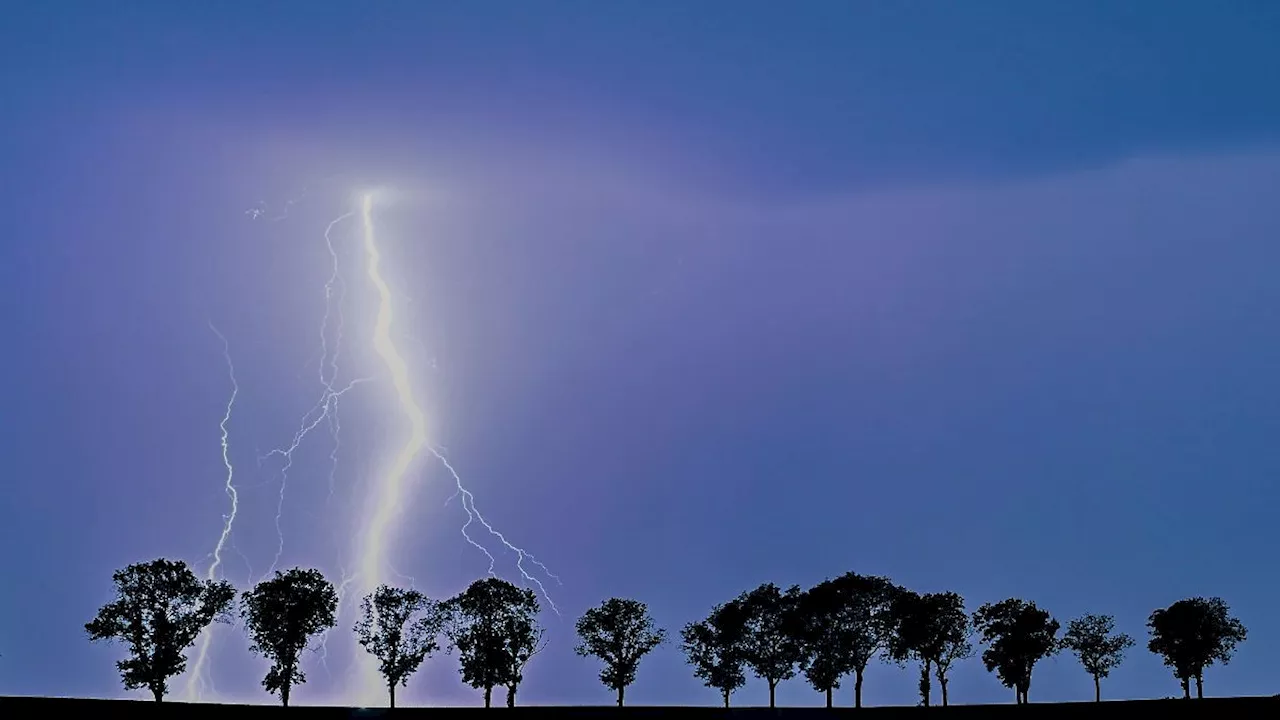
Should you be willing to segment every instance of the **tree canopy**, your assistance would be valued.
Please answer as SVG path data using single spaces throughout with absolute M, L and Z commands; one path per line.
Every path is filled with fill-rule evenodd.
M 703 680 L 706 686 L 721 691 L 725 708 L 729 706 L 731 693 L 743 686 L 746 680 L 744 670 L 744 648 L 747 630 L 747 616 L 742 604 L 736 601 L 716 605 L 706 619 L 685 625 L 681 632 L 683 651 L 689 664 L 693 667 L 695 676 Z
M 1185 697 L 1190 697 L 1190 680 L 1194 678 L 1196 682 L 1197 697 L 1203 697 L 1203 670 L 1216 663 L 1228 664 L 1237 645 L 1246 639 L 1247 630 L 1239 620 L 1231 616 L 1229 608 L 1221 598 L 1194 597 L 1175 602 L 1167 608 L 1154 610 L 1147 625 L 1150 631 L 1149 650 L 1163 658 L 1165 665 L 1171 668 L 1181 683 Z
M 588 610 L 576 622 L 576 631 L 580 641 L 574 650 L 579 656 L 599 658 L 604 665 L 599 676 L 602 683 L 616 692 L 618 707 L 623 706 L 626 687 L 634 682 L 639 662 L 646 655 L 665 641 L 666 631 L 656 627 L 644 603 L 632 599 L 610 598 L 597 607 Z
M 737 601 L 745 614 L 746 626 L 742 650 L 745 663 L 760 678 L 766 681 L 769 691 L 769 706 L 774 708 L 777 683 L 794 677 L 805 653 L 799 634 L 799 604 L 801 593 L 799 586 L 793 586 L 784 592 L 775 584 L 767 583 L 741 595 Z
M 994 671 L 1005 686 L 1015 689 L 1018 703 L 1027 703 L 1033 668 L 1038 661 L 1055 653 L 1059 647 L 1056 637 L 1060 624 L 1045 610 L 1038 608 L 1035 603 L 1015 598 L 1010 598 L 1000 602 L 983 604 L 974 614 L 974 624 L 981 634 L 982 642 L 988 646 L 981 656 L 987 671 Z
M 931 697 L 931 674 L 938 679 L 944 706 L 948 704 L 949 671 L 956 661 L 971 656 L 973 649 L 969 640 L 971 627 L 962 596 L 949 592 L 919 594 L 912 591 L 900 590 L 893 595 L 891 603 L 892 633 L 889 638 L 888 649 L 890 657 L 901 663 L 913 658 L 920 663 L 920 680 L 919 685 L 922 705 L 929 706 Z
M 1123 661 L 1126 650 L 1134 645 L 1133 637 L 1123 633 L 1114 633 L 1114 618 L 1109 615 L 1087 614 L 1081 617 L 1070 621 L 1061 642 L 1062 646 L 1075 654 L 1084 668 L 1093 678 L 1095 686 L 1095 701 L 1100 701 L 1100 680 L 1108 676 L 1111 670 L 1118 666 Z
M 840 688 L 840 678 L 851 672 L 855 674 L 855 707 L 861 707 L 863 676 L 868 663 L 886 647 L 892 628 L 892 600 L 900 590 L 885 578 L 847 573 L 834 579 L 825 580 L 801 594 L 797 626 L 802 647 L 801 669 L 812 687 L 825 695 L 828 708 L 833 705 L 832 690 Z
M 85 625 L 90 641 L 115 640 L 127 644 L 129 657 L 116 663 L 126 689 L 149 688 L 157 702 L 162 701 L 168 690 L 168 679 L 185 671 L 187 659 L 184 652 L 207 626 L 216 621 L 228 622 L 236 590 L 226 581 L 201 581 L 185 562 L 159 559 L 148 562 L 133 564 L 115 572 L 112 577 L 117 598 L 100 608 L 94 619 Z
M 359 644 L 378 660 L 380 672 L 387 684 L 391 707 L 395 707 L 396 687 L 406 685 L 409 677 L 416 672 L 425 659 L 439 648 L 438 636 L 442 628 L 442 617 L 437 604 L 418 591 L 382 585 L 362 600 L 360 617 L 354 628 Z
M 306 682 L 305 674 L 300 670 L 300 655 L 312 637 L 334 626 L 338 600 L 334 587 L 318 570 L 294 568 L 286 572 L 276 571 L 274 577 L 263 581 L 243 594 L 241 604 L 242 615 L 251 640 L 250 650 L 270 660 L 272 664 L 262 683 L 267 692 L 279 693 L 283 705 L 288 706 L 292 686 Z
M 519 588 L 504 580 L 491 577 L 475 581 L 463 592 L 446 602 L 443 608 L 449 616 L 448 631 L 452 647 L 459 649 L 462 680 L 472 687 L 484 690 L 485 707 L 491 707 L 492 689 L 500 685 L 507 687 L 507 706 L 514 706 L 519 685 L 523 679 L 523 670 L 528 661 L 544 647 L 543 630 L 537 623 L 539 604 L 534 591 Z

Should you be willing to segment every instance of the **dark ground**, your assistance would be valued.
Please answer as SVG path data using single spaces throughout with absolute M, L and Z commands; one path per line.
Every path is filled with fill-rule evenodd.
M 984 718 L 1044 718 L 1048 719 L 1170 717 L 1234 720 L 1238 718 L 1280 719 L 1280 696 L 1253 698 L 1214 698 L 1199 700 L 1154 700 L 1051 704 L 954 706 L 947 708 L 883 707 L 858 709 L 782 708 L 637 707 L 543 707 L 493 708 L 489 712 L 525 720 L 594 720 L 601 717 L 613 720 L 653 720 L 678 716 L 708 720 L 769 720 L 817 720 L 835 717 L 848 719 L 883 720 L 941 715 L 964 720 Z M 254 720 L 286 716 L 309 720 L 337 720 L 341 718 L 385 717 L 418 718 L 425 720 L 480 720 L 485 708 L 432 708 L 364 709 L 313 707 L 293 707 L 166 703 L 126 700 L 103 700 L 0 697 L 0 720 L 35 718 L 47 720 L 75 717 L 167 718 L 232 717 L 236 720 Z

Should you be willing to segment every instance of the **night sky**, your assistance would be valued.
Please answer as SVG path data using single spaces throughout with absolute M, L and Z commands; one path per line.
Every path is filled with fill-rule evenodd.
M 528 666 L 522 703 L 610 703 L 594 662 L 572 655 L 574 617 L 610 595 L 640 598 L 671 632 L 759 582 L 807 585 L 845 571 L 884 574 L 918 591 L 957 590 L 972 608 L 1013 595 L 1036 601 L 1064 622 L 1085 612 L 1111 613 L 1140 643 L 1102 688 L 1105 697 L 1164 697 L 1181 690 L 1145 646 L 1147 614 L 1187 595 L 1222 595 L 1251 632 L 1232 663 L 1205 675 L 1207 694 L 1275 694 L 1280 656 L 1275 505 L 1280 498 L 1280 335 L 1280 5 L 1267 1 L 701 2 L 423 2 L 6 2 L 0 8 L 0 376 L 7 380 L 0 423 L 0 568 L 0 693 L 127 697 L 113 665 L 120 650 L 86 642 L 83 625 L 110 596 L 113 569 L 160 556 L 185 559 L 203 574 L 228 509 L 219 428 L 232 386 L 215 327 L 226 337 L 240 390 L 227 429 L 241 505 L 223 575 L 243 589 L 273 564 L 281 459 L 259 457 L 288 442 L 319 395 L 320 326 L 331 264 L 322 233 L 368 187 L 395 191 L 375 217 L 396 312 L 396 341 L 409 362 L 434 443 L 459 470 L 489 522 L 558 575 L 546 588 L 564 615 L 544 614 L 551 645 Z M 287 479 L 280 567 L 317 566 L 337 582 L 350 567 L 368 491 L 408 432 L 382 366 L 370 352 L 375 298 L 365 278 L 356 221 L 333 232 L 345 284 L 341 378 L 372 377 L 343 398 L 336 472 L 327 425 L 303 439 Z M 488 562 L 458 531 L 467 518 L 440 463 L 417 462 L 387 565 L 434 597 L 447 597 L 485 573 Z M 219 698 L 275 703 L 258 685 L 265 668 L 236 626 L 215 629 L 209 674 Z M 671 642 L 647 659 L 627 697 L 634 704 L 715 704 Z M 349 601 L 327 656 L 310 655 L 294 703 L 348 702 L 353 652 Z M 460 685 L 455 656 L 431 659 L 400 696 L 403 704 L 480 704 L 480 693 Z M 1069 655 L 1036 667 L 1031 700 L 1091 699 L 1092 680 Z M 1010 692 L 974 658 L 954 670 L 952 702 L 1011 702 Z M 917 673 L 875 663 L 864 688 L 868 704 L 915 704 Z M 779 687 L 780 704 L 822 703 L 800 677 Z M 752 679 L 734 702 L 764 704 L 766 684 Z M 497 573 L 518 581 L 513 555 L 498 556 Z

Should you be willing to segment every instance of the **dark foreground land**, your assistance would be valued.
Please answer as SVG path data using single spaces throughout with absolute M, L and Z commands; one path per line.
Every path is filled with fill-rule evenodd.
M 700 720 L 821 720 L 830 718 L 880 720 L 942 716 L 964 720 L 984 718 L 1086 719 L 1174 717 L 1192 719 L 1280 718 L 1280 697 L 1214 698 L 1199 700 L 1155 700 L 1019 705 L 977 705 L 927 708 L 915 707 L 839 708 L 804 708 L 622 707 L 545 707 L 489 708 L 375 708 L 295 707 L 165 703 L 143 701 L 0 697 L 0 719 L 21 718 L 108 717 L 169 719 L 210 717 L 255 720 L 285 716 L 302 720 L 330 720 L 387 717 L 428 720 L 479 720 L 494 714 L 526 720 L 656 720 L 660 718 L 683 717 Z

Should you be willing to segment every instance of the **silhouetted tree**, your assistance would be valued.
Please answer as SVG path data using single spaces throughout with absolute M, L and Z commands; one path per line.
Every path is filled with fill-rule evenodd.
M 278 692 L 283 705 L 288 706 L 292 687 L 307 680 L 300 668 L 300 655 L 312 637 L 335 626 L 338 600 L 334 587 L 319 570 L 294 568 L 285 572 L 276 571 L 273 577 L 263 581 L 242 595 L 241 611 L 251 642 L 250 650 L 273 662 L 261 684 L 270 693 Z
M 847 573 L 839 577 L 822 582 L 802 594 L 800 599 L 799 624 L 803 653 L 801 667 L 812 687 L 825 694 L 827 707 L 833 707 L 832 691 L 839 688 L 839 678 L 851 672 L 855 674 L 855 707 L 861 707 L 863 678 L 866 666 L 875 655 L 886 647 L 892 628 L 892 601 L 899 589 L 885 578 Z
M 1086 671 L 1092 676 L 1095 684 L 1095 701 L 1100 703 L 1100 679 L 1107 677 L 1110 671 L 1121 664 L 1126 650 L 1134 645 L 1134 639 L 1125 633 L 1113 634 L 1115 620 L 1109 615 L 1087 614 L 1069 622 L 1061 643 L 1063 647 L 1073 652 L 1077 657 Z
M 639 662 L 643 657 L 665 641 L 666 631 L 656 627 L 645 604 L 634 599 L 610 598 L 597 607 L 587 610 L 575 625 L 580 642 L 575 648 L 576 654 L 583 657 L 596 657 L 605 664 L 599 675 L 601 682 L 607 687 L 616 691 L 618 707 L 623 706 L 626 687 L 634 682 Z
M 803 650 L 801 669 L 812 687 L 825 695 L 826 707 L 833 708 L 833 691 L 840 688 L 840 678 L 850 671 L 851 664 L 842 646 L 843 621 L 845 608 L 841 596 L 835 589 L 831 581 L 827 580 L 806 591 L 800 599 L 800 634 Z
M 794 677 L 798 666 L 804 658 L 804 650 L 801 641 L 798 608 L 801 592 L 797 585 L 784 592 L 770 582 L 743 594 L 737 600 L 745 612 L 747 626 L 745 632 L 743 650 L 745 663 L 757 676 L 767 682 L 769 691 L 769 707 L 775 707 L 775 691 L 779 682 Z
M 484 690 L 485 707 L 491 707 L 492 689 L 500 685 L 507 687 L 507 706 L 514 707 L 518 688 L 523 679 L 523 669 L 529 660 L 545 646 L 543 629 L 537 624 L 536 617 L 539 611 L 539 603 L 533 591 L 519 588 L 504 580 L 490 577 L 473 582 L 467 589 L 442 605 L 450 618 L 448 631 L 452 646 L 459 650 L 462 680 L 472 687 Z
M 536 623 L 535 616 L 539 608 L 534 597 L 533 611 L 526 616 L 509 616 L 505 622 L 505 636 L 507 640 L 507 655 L 510 663 L 506 685 L 507 690 L 506 703 L 508 707 L 515 707 L 518 688 L 523 680 L 523 670 L 531 658 L 545 648 L 546 644 L 544 629 Z M 533 591 L 527 591 L 529 597 L 533 598 Z
M 1005 686 L 1015 689 L 1018 704 L 1028 703 L 1028 693 L 1034 666 L 1038 661 L 1055 653 L 1059 647 L 1056 637 L 1060 625 L 1048 612 L 1037 607 L 1034 602 L 1027 602 L 1013 597 L 995 604 L 985 603 L 974 613 L 974 623 L 988 647 L 981 656 L 988 672 L 994 671 Z
M 922 705 L 930 706 L 931 685 L 930 673 L 939 680 L 943 707 L 949 704 L 949 672 L 956 661 L 970 657 L 974 649 L 969 641 L 971 627 L 962 596 L 952 592 L 918 594 L 912 591 L 899 589 L 894 593 L 891 603 L 891 618 L 892 630 L 887 647 L 890 658 L 902 664 L 913 658 L 921 664 L 919 686 Z
M 418 591 L 381 585 L 372 593 L 362 599 L 361 616 L 354 628 L 359 643 L 379 661 L 379 670 L 387 684 L 391 707 L 395 707 L 396 686 L 406 686 L 409 678 L 438 647 L 438 636 L 443 626 L 437 604 Z
M 1148 646 L 1150 651 L 1163 657 L 1165 665 L 1169 666 L 1180 681 L 1186 698 L 1190 698 L 1190 679 L 1195 678 L 1197 698 L 1203 698 L 1203 670 L 1217 662 L 1228 664 L 1235 647 L 1246 639 L 1247 631 L 1240 621 L 1230 615 L 1229 606 L 1220 598 L 1195 597 L 1178 601 L 1167 608 L 1154 610 L 1149 619 L 1150 639 Z
M 130 657 L 116 663 L 126 689 L 148 688 L 159 703 L 168 690 L 167 679 L 185 671 L 186 661 L 184 651 L 194 643 L 201 631 L 215 621 L 229 621 L 229 610 L 235 597 L 235 589 L 227 582 L 201 581 L 183 561 L 158 560 L 130 565 L 113 573 L 112 579 L 116 589 L 116 599 L 100 608 L 95 618 L 84 626 L 90 640 L 117 640 L 127 644 Z
M 744 649 L 747 621 L 745 610 L 739 602 L 732 601 L 715 607 L 706 619 L 686 625 L 681 631 L 682 645 L 688 664 L 693 666 L 695 676 L 703 680 L 706 687 L 718 689 L 721 693 L 725 707 L 729 707 L 731 693 L 745 684 L 744 664 Z

